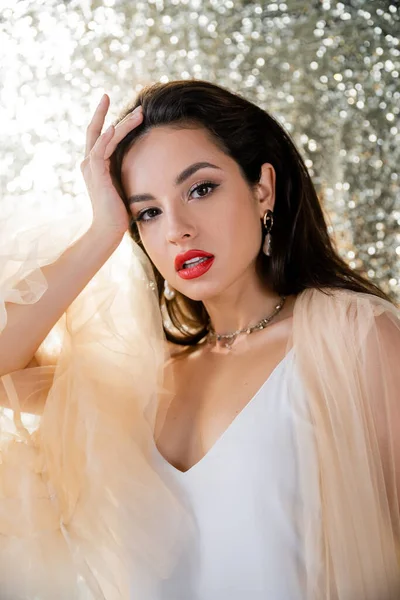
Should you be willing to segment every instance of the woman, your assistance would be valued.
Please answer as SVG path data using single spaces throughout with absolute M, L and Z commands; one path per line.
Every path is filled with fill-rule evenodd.
M 4 433 L 1 513 L 2 555 L 0 579 L 10 598 L 148 598 L 152 600 L 243 598 L 369 600 L 398 598 L 400 573 L 396 552 L 399 534 L 398 472 L 400 463 L 397 355 L 400 348 L 399 311 L 379 289 L 348 268 L 333 249 L 319 202 L 303 162 L 285 131 L 264 111 L 242 98 L 208 82 L 177 82 L 145 88 L 112 128 L 101 134 L 110 99 L 104 96 L 88 128 L 86 155 L 81 167 L 93 206 L 92 227 L 65 249 L 51 245 L 34 260 L 32 246 L 19 252 L 20 266 L 2 287 L 6 310 L 0 342 L 0 360 L 4 400 L 14 411 L 15 430 Z M 43 341 L 56 322 L 63 342 L 53 358 Z M 35 412 L 46 399 L 38 428 L 28 431 L 20 411 Z M 135 242 L 123 254 L 121 241 L 128 226 Z M 125 267 L 124 278 L 116 270 L 117 256 Z

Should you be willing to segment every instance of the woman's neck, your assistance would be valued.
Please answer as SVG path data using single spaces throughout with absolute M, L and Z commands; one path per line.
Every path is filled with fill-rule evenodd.
M 240 330 L 256 324 L 262 319 L 273 313 L 279 301 L 279 296 L 263 283 L 254 279 L 250 280 L 237 282 L 219 296 L 204 301 L 204 305 L 210 317 L 211 325 L 214 330 L 217 334 L 225 334 Z

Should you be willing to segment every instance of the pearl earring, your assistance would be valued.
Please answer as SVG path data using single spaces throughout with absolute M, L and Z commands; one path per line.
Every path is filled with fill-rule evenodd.
M 166 300 L 173 300 L 175 297 L 175 290 L 169 286 L 167 280 L 164 280 L 164 296 Z
M 271 256 L 272 252 L 271 245 L 271 231 L 273 224 L 273 212 L 268 209 L 264 215 L 263 219 L 263 223 L 264 227 L 266 233 L 263 245 L 263 253 L 267 256 Z

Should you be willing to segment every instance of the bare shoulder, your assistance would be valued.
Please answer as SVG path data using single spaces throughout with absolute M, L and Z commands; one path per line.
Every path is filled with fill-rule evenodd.
M 164 374 L 166 382 L 171 376 L 175 382 L 183 376 L 186 370 L 186 367 L 192 364 L 193 360 L 201 354 L 204 344 L 199 344 L 188 346 L 179 345 L 168 342 L 168 348 L 167 357 L 164 366 Z
M 187 346 L 179 345 L 167 342 L 167 354 L 164 366 L 164 372 L 163 376 L 165 393 L 163 398 L 160 402 L 159 409 L 159 416 L 161 416 L 161 420 L 168 410 L 171 399 L 171 393 L 174 398 L 177 391 L 190 377 L 189 370 L 193 363 L 188 359 L 199 354 L 199 350 L 198 345 L 192 346 Z

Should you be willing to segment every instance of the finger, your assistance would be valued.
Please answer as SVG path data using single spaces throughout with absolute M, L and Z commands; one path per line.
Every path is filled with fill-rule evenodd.
M 108 143 L 104 156 L 104 160 L 107 160 L 112 154 L 122 139 L 131 131 L 143 122 L 143 117 L 142 106 L 139 106 L 119 123 L 116 125 L 114 135 Z
M 100 135 L 97 139 L 91 151 L 88 158 L 91 161 L 100 161 L 104 163 L 105 158 L 104 157 L 105 152 L 108 144 L 114 135 L 115 129 L 114 125 L 110 125 L 107 130 Z
M 94 146 L 98 138 L 100 137 L 102 128 L 104 124 L 105 117 L 109 108 L 110 100 L 107 94 L 104 94 L 101 99 L 89 124 L 87 130 L 86 141 L 85 156 L 88 156 L 90 152 Z
M 94 146 L 98 138 L 100 137 L 105 118 L 110 104 L 110 99 L 108 95 L 104 94 L 101 99 L 89 124 L 87 128 L 86 138 L 85 157 L 88 155 Z

